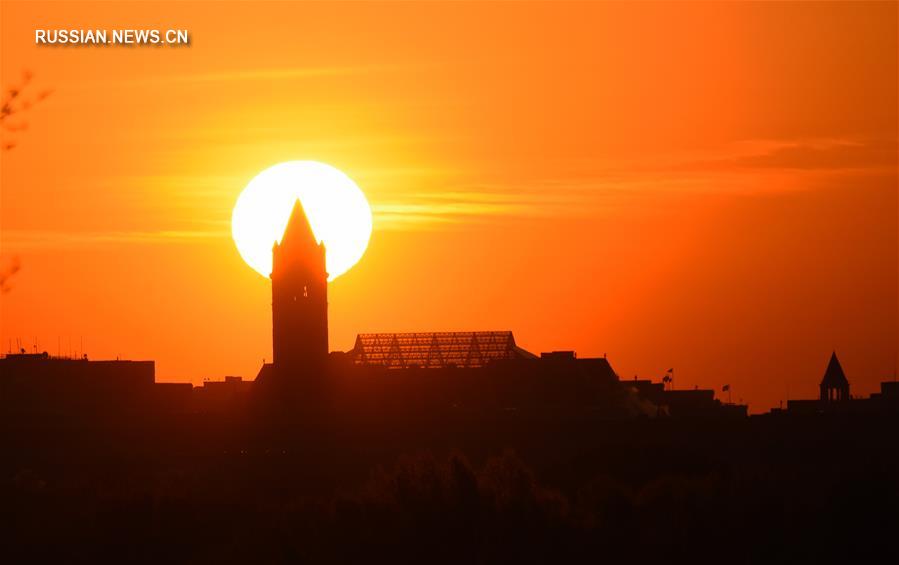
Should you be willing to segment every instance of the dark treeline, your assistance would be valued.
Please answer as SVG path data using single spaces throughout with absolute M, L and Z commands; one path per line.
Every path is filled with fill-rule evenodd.
M 796 420 L 765 418 L 733 422 L 632 421 L 628 422 L 488 422 L 411 426 L 409 422 L 351 427 L 352 431 L 326 428 L 279 435 L 268 429 L 199 421 L 129 428 L 55 422 L 42 428 L 5 426 L 0 493 L 5 562 L 291 562 L 340 563 L 376 562 L 441 563 L 555 562 L 882 563 L 899 561 L 899 469 L 894 441 L 897 422 L 824 417 Z

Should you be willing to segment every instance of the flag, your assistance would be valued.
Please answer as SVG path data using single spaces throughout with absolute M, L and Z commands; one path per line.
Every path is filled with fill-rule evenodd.
M 730 390 L 730 386 L 729 384 L 722 386 L 722 391 L 724 391 L 725 392 Z

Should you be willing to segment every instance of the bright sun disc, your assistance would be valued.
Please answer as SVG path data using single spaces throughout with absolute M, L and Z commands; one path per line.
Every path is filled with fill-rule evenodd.
M 291 161 L 275 165 L 261 172 L 249 182 L 238 198 L 232 214 L 232 235 L 241 256 L 252 268 L 267 278 L 272 271 L 272 248 L 274 243 L 281 240 L 295 201 L 300 199 L 316 238 L 325 244 L 329 280 L 333 280 L 351 268 L 364 255 L 372 230 L 371 209 L 362 191 L 350 178 L 336 168 L 315 161 Z

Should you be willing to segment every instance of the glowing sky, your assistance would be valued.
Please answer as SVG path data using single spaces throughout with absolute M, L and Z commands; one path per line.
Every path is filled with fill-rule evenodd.
M 364 259 L 329 288 L 332 349 L 349 349 L 357 331 L 513 329 L 520 346 L 535 351 L 574 349 L 582 356 L 607 354 L 622 377 L 658 377 L 675 366 L 677 387 L 730 387 L 759 411 L 787 398 L 812 397 L 834 347 L 856 394 L 868 394 L 893 376 L 897 361 L 897 3 L 383 4 L 205 3 L 50 3 L 1 1 L 0 78 L 4 88 L 18 84 L 25 69 L 34 72 L 32 87 L 54 92 L 25 116 L 29 129 L 2 134 L 17 146 L 0 154 L 0 259 L 4 268 L 16 257 L 22 266 L 0 298 L 2 347 L 18 339 L 54 353 L 83 345 L 90 356 L 156 359 L 158 379 L 191 381 L 237 373 L 251 379 L 271 350 L 269 285 L 243 262 L 231 241 L 229 221 L 236 197 L 253 175 L 278 162 L 305 158 L 331 164 L 358 182 L 372 204 L 374 231 Z M 193 44 L 187 48 L 35 47 L 34 28 L 189 28 Z

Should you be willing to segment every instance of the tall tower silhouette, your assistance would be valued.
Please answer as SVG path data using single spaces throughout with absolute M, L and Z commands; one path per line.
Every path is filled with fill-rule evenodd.
M 280 244 L 276 242 L 273 247 L 272 294 L 273 340 L 273 363 L 275 370 L 282 374 L 289 374 L 321 369 L 328 355 L 327 289 L 326 252 L 324 244 L 317 242 L 302 205 L 298 198 L 294 206 Z

